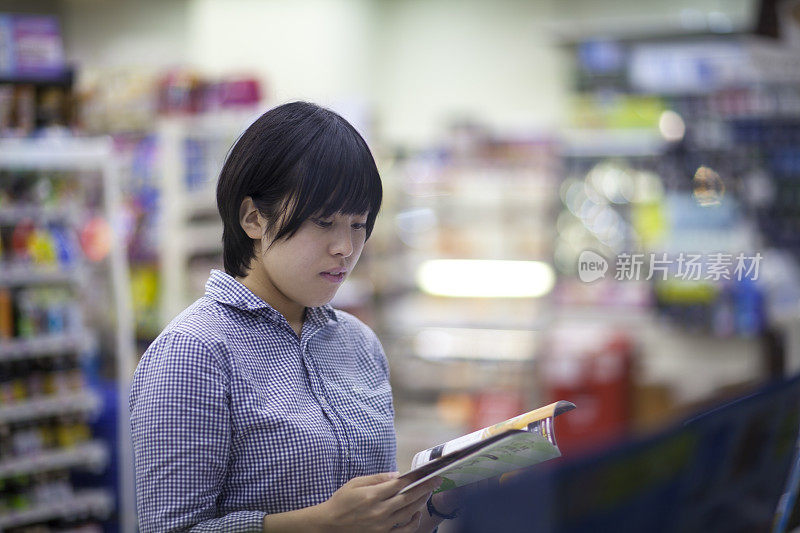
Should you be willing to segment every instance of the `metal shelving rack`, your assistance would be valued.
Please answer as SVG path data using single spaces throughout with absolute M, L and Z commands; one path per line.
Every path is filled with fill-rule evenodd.
M 499 393 L 510 402 L 521 402 L 520 413 L 540 403 L 530 385 L 535 376 L 535 362 L 551 307 L 550 297 L 454 297 L 426 294 L 413 280 L 421 265 L 430 260 L 449 259 L 552 262 L 553 216 L 557 195 L 558 159 L 554 144 L 549 138 L 498 140 L 465 154 L 454 153 L 444 157 L 421 154 L 396 163 L 385 180 L 396 185 L 396 205 L 383 216 L 393 216 L 394 236 L 398 246 L 384 257 L 380 269 L 385 273 L 378 288 L 384 302 L 381 340 L 390 358 L 397 413 L 399 460 L 409 460 L 416 451 L 468 432 L 475 421 L 464 420 L 462 403 L 448 417 L 442 413 L 448 409 L 446 399 L 472 399 L 471 414 L 477 416 L 478 404 Z M 514 415 L 503 412 L 497 419 Z M 476 287 L 486 280 L 476 279 Z
M 159 230 L 161 321 L 164 325 L 200 295 L 196 293 L 197 283 L 193 283 L 191 261 L 197 258 L 222 256 L 222 224 L 216 209 L 216 181 L 230 146 L 236 138 L 256 117 L 252 112 L 170 117 L 160 120 L 157 129 L 158 162 L 161 178 L 161 208 Z
M 128 271 L 123 238 L 119 233 L 119 171 L 110 138 L 64 138 L 60 139 L 12 139 L 0 141 L 0 169 L 32 172 L 89 172 L 99 174 L 102 182 L 103 216 L 109 221 L 114 232 L 105 265 L 113 294 L 113 309 L 108 314 L 114 317 L 114 373 L 118 390 L 117 418 L 118 458 L 118 497 L 120 531 L 135 532 L 136 526 L 132 457 L 129 434 L 127 396 L 135 362 L 135 355 Z M 81 466 L 99 468 L 107 464 L 111 453 L 107 443 L 100 440 L 92 440 L 69 448 L 44 451 L 4 460 L 0 464 L 0 475 L 4 476 Z M 84 516 L 105 516 L 114 509 L 114 495 L 106 489 L 88 489 L 74 493 L 70 498 L 0 515 L 0 529 L 23 526 L 77 514 Z M 5 362 L 81 353 L 95 345 L 99 332 L 83 327 L 78 331 L 20 339 L 0 340 L 0 360 Z M 103 401 L 93 390 L 83 390 L 15 402 L 0 408 L 0 422 L 27 420 L 62 414 L 98 412 Z M 53 284 L 65 284 L 84 291 L 89 268 L 79 262 L 75 268 L 8 268 L 0 270 L 0 286 L 17 288 Z M 75 211 L 60 207 L 48 208 L 26 205 L 0 206 L 0 220 L 13 222 L 21 217 L 37 217 L 44 220 L 61 220 L 67 225 L 74 224 Z

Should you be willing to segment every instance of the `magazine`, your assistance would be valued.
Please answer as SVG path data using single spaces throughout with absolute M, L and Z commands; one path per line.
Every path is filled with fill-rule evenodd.
M 417 453 L 413 459 L 411 470 L 400 477 L 413 481 L 400 492 L 404 492 L 435 476 L 441 477 L 443 481 L 436 493 L 493 477 L 551 459 L 561 455 L 556 442 L 553 422 L 555 417 L 576 407 L 573 403 L 562 400 L 526 413 Z

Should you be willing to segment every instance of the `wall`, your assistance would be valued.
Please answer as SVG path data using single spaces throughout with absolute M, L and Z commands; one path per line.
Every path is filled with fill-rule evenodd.
M 342 99 L 366 99 L 373 92 L 368 57 L 371 4 L 365 0 L 307 0 L 296 2 L 273 0 L 196 0 L 190 4 L 188 18 L 190 29 L 189 40 L 190 60 L 215 74 L 237 70 L 251 70 L 261 72 L 273 81 L 272 95 L 279 101 L 291 98 L 312 98 L 328 103 Z
M 485 2 L 478 0 L 411 0 L 397 2 L 382 1 L 378 25 L 381 29 L 378 44 L 382 54 L 376 67 L 379 83 L 378 98 L 382 128 L 389 140 L 422 146 L 443 136 L 450 121 L 464 116 L 484 120 L 492 127 L 502 130 L 529 131 L 545 130 L 559 123 L 563 113 L 566 72 L 558 51 L 540 23 L 552 16 L 554 2 L 531 2 L 512 0 Z
M 110 67 L 125 66 L 161 68 L 185 63 L 188 56 L 187 51 L 188 39 L 186 13 L 189 0 L 71 0 L 62 3 L 62 18 L 67 59 L 79 67 Z

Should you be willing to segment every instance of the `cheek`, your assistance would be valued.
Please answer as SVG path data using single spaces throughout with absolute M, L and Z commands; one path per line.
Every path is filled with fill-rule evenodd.
M 354 258 L 353 256 L 354 262 L 358 260 L 363 251 L 364 246 L 364 242 L 363 240 L 359 243 L 357 243 L 354 249 Z
M 307 273 L 308 270 L 319 266 L 319 251 L 312 245 L 314 244 L 298 238 L 292 245 L 281 251 L 280 256 L 284 269 L 289 269 L 291 274 L 298 274 Z

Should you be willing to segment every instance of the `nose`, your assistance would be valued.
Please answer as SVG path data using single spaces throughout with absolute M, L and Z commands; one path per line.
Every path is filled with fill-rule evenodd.
M 344 257 L 348 257 L 353 253 L 354 249 L 352 232 L 349 229 L 349 225 L 343 225 L 344 227 L 334 232 L 333 240 L 330 246 L 330 250 L 332 255 L 341 255 Z

